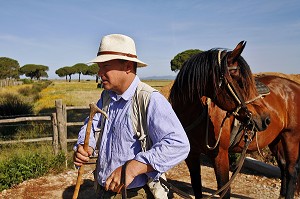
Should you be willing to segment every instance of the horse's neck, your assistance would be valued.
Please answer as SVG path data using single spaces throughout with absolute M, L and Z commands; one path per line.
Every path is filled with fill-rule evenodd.
M 191 102 L 184 105 L 179 108 L 180 109 L 175 109 L 175 111 L 181 122 L 183 126 L 187 126 L 193 121 L 199 117 L 204 110 L 204 108 L 200 101 L 196 101 L 198 102 Z

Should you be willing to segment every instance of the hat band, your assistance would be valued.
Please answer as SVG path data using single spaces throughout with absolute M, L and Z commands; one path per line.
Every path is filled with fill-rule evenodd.
M 119 55 L 125 56 L 133 58 L 137 58 L 137 56 L 132 54 L 119 52 L 109 51 L 101 51 L 97 53 L 97 56 L 102 55 L 108 54 Z

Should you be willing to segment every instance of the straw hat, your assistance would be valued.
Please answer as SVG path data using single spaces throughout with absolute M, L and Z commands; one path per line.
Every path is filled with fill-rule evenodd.
M 97 55 L 98 56 L 89 62 L 95 63 L 104 62 L 116 59 L 121 59 L 136 62 L 138 67 L 143 67 L 148 65 L 138 59 L 137 58 L 135 44 L 132 38 L 129 37 L 121 34 L 112 34 L 103 37 L 97 54 Z

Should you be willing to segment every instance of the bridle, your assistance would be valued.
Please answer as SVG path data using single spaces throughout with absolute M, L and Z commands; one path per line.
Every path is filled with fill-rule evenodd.
M 218 64 L 221 72 L 221 76 L 218 84 L 219 88 L 219 90 L 223 83 L 224 84 L 226 89 L 228 89 L 233 98 L 237 103 L 238 104 L 234 110 L 230 112 L 227 111 L 227 115 L 234 115 L 235 117 L 240 116 L 240 111 L 243 110 L 245 114 L 245 118 L 241 122 L 245 128 L 252 129 L 255 128 L 256 132 L 257 131 L 254 120 L 253 119 L 252 114 L 247 107 L 247 104 L 251 103 L 258 99 L 259 99 L 263 96 L 259 95 L 252 99 L 247 101 L 245 101 L 243 97 L 238 90 L 237 88 L 236 90 L 232 78 L 229 73 L 230 70 L 239 70 L 239 66 L 234 66 L 228 67 L 226 62 L 227 62 L 227 56 L 221 57 L 223 50 L 219 50 L 218 53 Z M 226 63 L 225 67 L 221 67 L 223 62 L 225 62 Z

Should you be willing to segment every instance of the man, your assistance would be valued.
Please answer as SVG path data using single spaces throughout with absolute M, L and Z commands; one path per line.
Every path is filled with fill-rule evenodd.
M 152 92 L 147 111 L 147 125 L 149 134 L 152 144 L 148 150 L 143 152 L 141 146 L 140 142 L 136 137 L 131 120 L 130 113 L 133 97 L 140 80 L 136 74 L 137 67 L 143 67 L 147 65 L 136 57 L 136 50 L 134 41 L 130 37 L 119 34 L 113 34 L 102 37 L 97 57 L 90 62 L 98 63 L 99 69 L 98 75 L 101 77 L 104 89 L 108 91 L 110 99 L 108 111 L 109 118 L 105 122 L 103 130 L 101 142 L 97 145 L 94 135 L 90 137 L 90 147 L 88 152 L 84 151 L 82 146 L 86 129 L 86 123 L 81 129 L 75 149 L 74 162 L 77 167 L 89 161 L 89 157 L 93 152 L 95 148 L 99 148 L 96 174 L 100 198 L 120 198 L 120 194 L 118 194 L 124 185 L 121 184 L 121 173 L 122 167 L 127 161 L 125 186 L 127 189 L 127 196 L 137 198 L 154 198 L 146 185 L 149 177 L 157 181 L 161 174 L 167 171 L 186 158 L 190 149 L 188 139 L 181 124 L 168 101 L 158 92 Z M 93 117 L 93 132 L 99 127 L 102 116 L 100 114 Z M 98 108 L 103 108 L 103 92 L 101 97 L 97 104 Z

